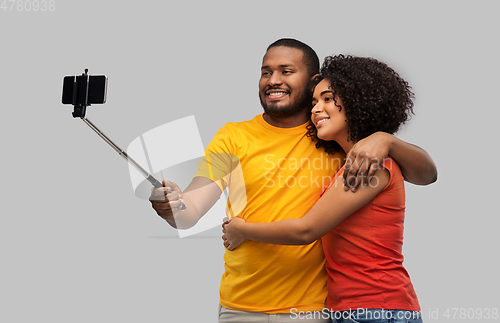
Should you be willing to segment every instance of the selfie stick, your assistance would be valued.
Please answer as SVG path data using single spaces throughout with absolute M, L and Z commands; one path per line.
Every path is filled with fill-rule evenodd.
M 126 160 L 136 168 L 155 188 L 163 187 L 163 184 L 160 182 L 153 176 L 148 172 L 123 150 L 114 143 L 103 133 L 93 124 L 85 116 L 80 118 L 93 130 L 105 141 L 116 151 Z
M 155 188 L 163 187 L 162 183 L 149 173 L 124 151 L 115 144 L 103 133 L 85 117 L 86 107 L 90 105 L 88 98 L 89 98 L 89 81 L 90 75 L 88 75 L 88 69 L 85 69 L 85 73 L 80 76 L 82 77 L 74 77 L 72 89 L 72 103 L 74 106 L 73 118 L 79 117 L 92 129 L 105 141 L 125 159 L 137 169 Z

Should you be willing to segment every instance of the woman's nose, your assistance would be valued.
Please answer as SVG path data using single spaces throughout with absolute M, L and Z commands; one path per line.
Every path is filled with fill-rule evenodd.
M 320 103 L 316 103 L 313 107 L 311 111 L 312 113 L 316 114 L 322 112 L 323 108 L 322 110 L 322 105 Z

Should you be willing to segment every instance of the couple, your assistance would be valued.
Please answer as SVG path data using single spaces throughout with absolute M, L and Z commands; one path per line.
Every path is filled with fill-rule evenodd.
M 210 163 L 210 154 L 231 154 L 237 156 L 244 175 L 246 194 L 246 206 L 237 216 L 224 225 L 224 243 L 228 249 L 225 254 L 225 271 L 221 280 L 219 322 L 327 322 L 333 321 L 364 322 L 371 318 L 397 319 L 400 315 L 418 315 L 418 303 L 407 274 L 402 265 L 401 251 L 404 210 L 404 195 L 403 176 L 414 184 L 427 184 L 436 180 L 436 169 L 430 157 L 420 148 L 401 141 L 391 135 L 408 116 L 412 108 L 411 93 L 408 84 L 387 66 L 372 59 L 339 56 L 327 58 L 321 72 L 322 81 L 318 83 L 311 98 L 313 87 L 318 81 L 319 61 L 315 52 L 307 45 L 292 39 L 280 39 L 269 46 L 263 59 L 259 84 L 259 94 L 265 113 L 245 122 L 230 123 L 221 128 L 206 149 L 206 154 L 192 182 L 183 192 L 173 183 L 165 181 L 165 187 L 154 191 L 151 200 L 154 210 L 171 225 L 178 228 L 190 228 L 215 204 L 228 182 L 213 175 L 223 163 Z M 351 187 L 354 192 L 346 192 L 339 179 L 332 180 L 328 189 L 324 191 L 323 181 L 315 179 L 333 178 L 336 173 L 348 182 L 363 182 L 359 187 Z M 337 173 L 344 156 L 342 150 L 348 153 L 345 169 Z M 325 306 L 334 312 L 326 316 Z M 386 159 L 380 166 L 375 161 Z M 184 203 L 186 210 L 179 210 Z M 361 312 L 357 308 L 370 309 Z

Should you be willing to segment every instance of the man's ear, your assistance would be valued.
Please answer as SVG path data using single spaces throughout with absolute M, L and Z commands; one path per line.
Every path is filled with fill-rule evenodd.
M 321 82 L 322 78 L 320 75 L 321 74 L 314 74 L 310 79 L 310 89 L 312 93 L 314 90 L 314 89 L 319 82 Z

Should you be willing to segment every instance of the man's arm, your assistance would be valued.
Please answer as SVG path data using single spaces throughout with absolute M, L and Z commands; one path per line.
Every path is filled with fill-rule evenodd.
M 175 183 L 167 181 L 163 181 L 164 187 L 160 188 L 154 189 L 150 198 L 153 207 L 159 216 L 166 220 L 172 227 L 180 229 L 186 229 L 195 225 L 198 221 L 219 199 L 222 192 L 218 185 L 214 182 L 207 178 L 201 177 L 195 177 L 183 192 Z M 181 210 L 181 205 L 185 205 L 185 210 Z
M 382 132 L 377 132 L 355 144 L 346 157 L 345 170 L 343 178 L 346 191 L 350 188 L 355 192 L 360 184 L 368 185 L 384 158 L 391 156 L 399 165 L 406 181 L 418 185 L 427 185 L 437 181 L 437 169 L 432 159 L 426 151 L 419 147 L 401 140 L 392 135 Z

